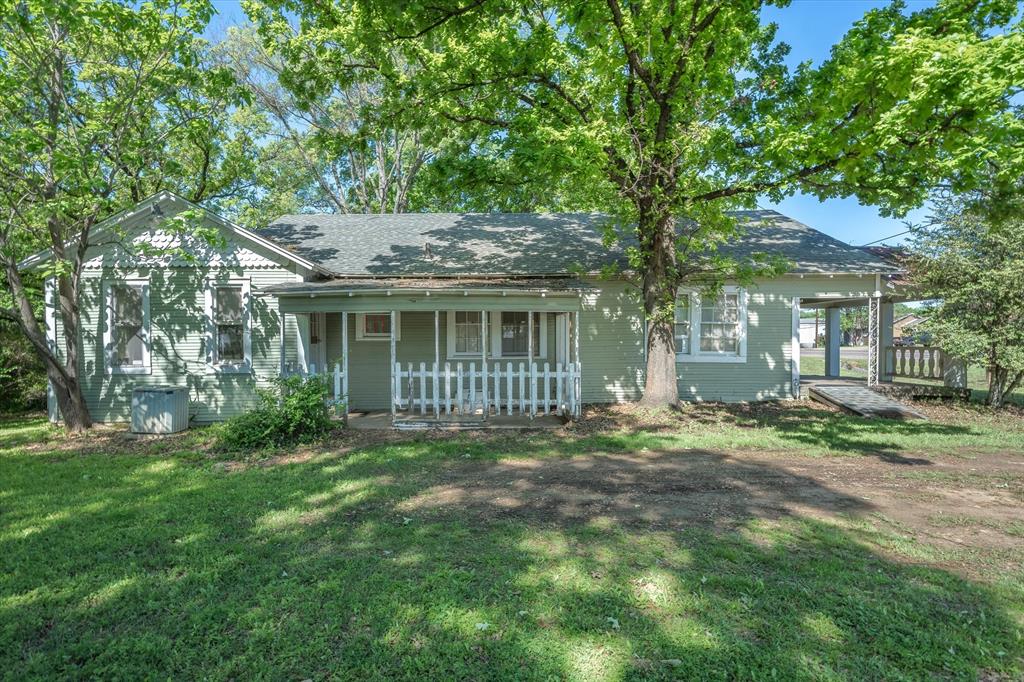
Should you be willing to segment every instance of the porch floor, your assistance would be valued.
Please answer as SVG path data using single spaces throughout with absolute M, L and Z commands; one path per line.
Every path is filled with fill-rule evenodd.
M 562 417 L 555 415 L 540 415 L 532 419 L 519 415 L 510 415 L 490 416 L 485 420 L 478 416 L 465 416 L 453 415 L 436 418 L 431 415 L 422 416 L 418 414 L 410 415 L 399 414 L 394 424 L 389 411 L 370 411 L 349 413 L 348 424 L 350 428 L 362 430 L 375 430 L 397 428 L 413 428 L 417 427 L 443 429 L 551 429 L 561 427 L 565 422 Z
M 964 400 L 970 400 L 970 390 L 945 386 L 939 383 L 901 379 L 893 381 L 885 381 L 874 387 L 875 391 L 895 399 L 936 398 L 952 398 Z M 800 394 L 803 399 L 809 397 L 810 388 L 820 385 L 841 385 L 867 387 L 866 377 L 831 377 L 820 375 L 802 375 L 801 380 L 801 387 Z

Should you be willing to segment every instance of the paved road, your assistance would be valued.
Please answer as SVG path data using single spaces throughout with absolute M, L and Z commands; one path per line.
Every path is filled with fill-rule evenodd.
M 857 346 L 855 347 L 841 347 L 840 353 L 842 359 L 866 359 L 868 350 L 866 346 Z M 806 348 L 802 347 L 800 351 L 802 357 L 824 357 L 825 352 L 825 348 Z

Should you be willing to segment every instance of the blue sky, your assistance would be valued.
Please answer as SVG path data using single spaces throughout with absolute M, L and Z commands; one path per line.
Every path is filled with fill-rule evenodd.
M 766 21 L 775 21 L 779 26 L 778 38 L 791 46 L 790 63 L 794 66 L 804 60 L 819 62 L 827 57 L 830 49 L 866 10 L 889 3 L 866 0 L 793 0 L 790 6 L 783 8 L 767 8 L 763 14 Z M 813 197 L 797 195 L 778 204 L 762 203 L 763 208 L 773 208 L 813 227 L 852 244 L 860 245 L 876 241 L 905 231 L 904 221 L 880 216 L 877 208 L 861 204 L 855 199 L 837 199 L 821 202 Z M 207 34 L 214 38 L 222 34 L 228 26 L 244 23 L 247 19 L 238 0 L 211 0 L 219 13 L 211 23 Z M 918 9 L 933 4 L 930 0 L 908 0 L 909 9 Z M 922 209 L 909 214 L 908 219 L 921 220 L 927 212 Z M 885 243 L 899 243 L 906 237 L 898 236 Z

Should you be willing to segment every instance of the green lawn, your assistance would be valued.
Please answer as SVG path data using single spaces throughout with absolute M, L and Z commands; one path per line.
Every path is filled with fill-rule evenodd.
M 984 457 L 989 453 L 1024 452 L 1024 421 L 965 408 L 945 422 L 871 422 L 807 407 L 781 409 L 694 407 L 661 423 L 623 421 L 605 429 L 590 425 L 557 433 L 441 436 L 395 435 L 376 441 L 346 433 L 328 447 L 238 458 L 210 452 L 203 430 L 178 439 L 129 443 L 116 436 L 93 435 L 71 443 L 36 417 L 0 422 L 0 678 L 247 679 L 827 679 L 1018 678 L 1024 674 L 1024 582 L 1019 545 L 979 554 L 975 575 L 947 568 L 966 556 L 948 548 L 922 544 L 894 522 L 869 514 L 829 517 L 799 514 L 732 513 L 733 523 L 719 527 L 713 508 L 700 523 L 666 524 L 640 515 L 630 522 L 569 519 L 539 504 L 537 513 L 483 513 L 492 500 L 470 500 L 474 480 L 499 465 L 532 466 L 626 453 L 673 453 L 721 461 L 721 486 L 735 485 L 736 506 L 752 495 L 786 493 L 734 484 L 737 476 L 760 481 L 727 453 L 783 451 L 827 470 L 853 462 L 890 467 L 925 456 Z M 439 486 L 453 495 L 446 506 L 417 507 L 418 497 Z M 1005 485 L 1024 503 L 1022 480 L 998 478 L 992 485 Z M 599 474 L 586 480 L 598 497 L 613 480 Z M 545 482 L 529 479 L 542 499 Z

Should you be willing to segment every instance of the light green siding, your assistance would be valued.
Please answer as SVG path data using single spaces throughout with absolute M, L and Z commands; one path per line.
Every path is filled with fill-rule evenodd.
M 254 252 L 230 240 L 221 255 L 225 265 L 216 269 L 179 265 L 155 267 L 118 260 L 115 267 L 107 265 L 107 255 L 98 256 L 83 273 L 80 302 L 81 312 L 81 352 L 80 369 L 84 394 L 94 420 L 101 422 L 127 421 L 130 416 L 131 394 L 135 387 L 149 385 L 188 386 L 196 421 L 203 422 L 223 419 L 250 409 L 257 401 L 256 388 L 269 386 L 280 370 L 278 299 L 264 292 L 269 286 L 297 280 L 297 274 L 284 265 L 275 265 L 266 254 Z M 104 285 L 127 278 L 148 278 L 150 291 L 151 369 L 149 374 L 108 374 L 103 343 L 106 321 L 103 297 Z M 241 374 L 219 374 L 207 366 L 207 326 L 205 294 L 208 279 L 249 279 L 251 288 L 252 372 Z M 294 319 L 287 323 L 289 359 L 294 361 L 298 339 Z M 62 346 L 63 331 L 57 314 L 57 343 Z
M 634 289 L 621 281 L 595 281 L 591 283 L 600 293 L 584 296 L 580 318 L 580 360 L 582 369 L 581 388 L 584 402 L 601 403 L 636 400 L 640 397 L 643 385 L 644 327 L 642 309 Z
M 222 266 L 214 269 L 183 264 L 141 266 L 103 260 L 85 271 L 82 290 L 82 378 L 87 401 L 96 421 L 121 421 L 129 418 L 131 390 L 140 385 L 188 385 L 198 421 L 223 419 L 250 409 L 257 401 L 256 388 L 269 386 L 280 370 L 279 300 L 265 290 L 275 285 L 300 279 L 293 266 L 233 242 L 219 260 Z M 537 363 L 556 363 L 558 313 L 579 311 L 583 402 L 602 403 L 636 400 L 642 395 L 644 369 L 644 321 L 637 294 L 623 281 L 591 280 L 592 291 L 581 296 L 417 294 L 331 295 L 283 298 L 280 304 L 286 312 L 286 362 L 298 362 L 300 341 L 297 319 L 312 311 L 325 312 L 325 347 L 328 367 L 342 360 L 341 310 L 348 311 L 350 404 L 353 409 L 387 410 L 390 397 L 389 340 L 357 340 L 357 311 L 401 310 L 401 337 L 397 344 L 397 359 L 403 363 L 434 362 L 434 309 L 440 310 L 439 322 L 441 362 L 481 363 L 479 359 L 447 358 L 447 310 L 539 310 L 546 316 L 547 352 Z M 792 308 L 794 298 L 863 298 L 874 290 L 874 277 L 787 276 L 747 286 L 747 361 L 739 363 L 677 362 L 680 395 L 685 399 L 737 401 L 792 398 Z M 113 375 L 106 373 L 103 343 L 105 319 L 102 300 L 103 283 L 127 277 L 147 277 L 150 284 L 151 337 L 151 375 Z M 250 280 L 252 299 L 252 373 L 219 375 L 207 366 L 206 281 L 212 277 Z M 523 359 L 499 359 L 503 369 L 510 360 L 516 366 Z M 496 362 L 488 350 L 489 364 Z
M 794 298 L 864 298 L 874 291 L 874 278 L 869 276 L 785 276 L 748 285 L 746 363 L 677 362 L 678 386 L 681 398 L 688 400 L 719 400 L 729 402 L 792 398 L 792 307 Z M 642 395 L 644 371 L 644 322 L 638 297 L 624 281 L 593 281 L 601 293 L 585 297 L 581 317 L 582 393 L 585 402 L 598 403 L 636 400 Z

